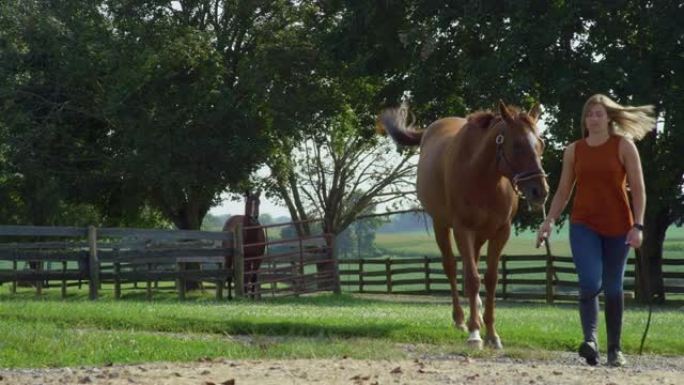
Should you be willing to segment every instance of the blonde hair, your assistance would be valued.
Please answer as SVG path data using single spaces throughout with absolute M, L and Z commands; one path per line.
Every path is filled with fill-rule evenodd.
M 610 133 L 630 137 L 635 141 L 643 138 L 646 134 L 654 129 L 656 125 L 656 120 L 654 116 L 654 105 L 632 106 L 622 106 L 603 94 L 595 94 L 588 99 L 584 105 L 582 112 L 581 125 L 582 137 L 586 137 L 588 133 L 586 126 L 586 116 L 590 107 L 596 104 L 602 105 L 606 110 L 609 120 L 609 129 Z

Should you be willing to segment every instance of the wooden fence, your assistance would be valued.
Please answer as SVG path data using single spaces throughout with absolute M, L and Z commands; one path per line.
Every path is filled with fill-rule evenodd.
M 419 258 L 348 259 L 340 260 L 340 280 L 343 291 L 367 293 L 421 294 L 450 294 L 449 284 L 441 264 L 441 257 L 425 257 Z M 496 296 L 501 299 L 543 300 L 549 303 L 559 300 L 576 300 L 578 287 L 576 272 L 571 257 L 553 256 L 549 259 L 544 255 L 502 255 L 498 271 L 499 275 Z M 684 272 L 664 272 L 666 294 L 684 294 Z M 626 272 L 625 291 L 627 297 L 632 297 L 634 289 L 634 258 L 629 258 Z M 665 259 L 663 263 L 664 267 L 671 266 L 684 265 L 684 260 Z M 460 295 L 464 294 L 462 275 L 457 273 Z M 480 266 L 479 271 L 483 279 L 486 270 L 484 266 Z M 459 272 L 462 267 L 461 258 L 456 256 Z M 480 291 L 484 294 L 484 283 Z
M 248 295 L 252 297 L 292 295 L 318 291 L 380 293 L 449 294 L 449 286 L 439 257 L 368 259 L 345 259 L 338 262 L 333 254 L 334 244 L 332 237 L 326 234 L 291 238 L 267 237 L 267 251 L 258 270 L 256 282 L 243 285 L 235 285 L 254 271 L 246 271 L 241 233 L 142 229 L 16 226 L 0 226 L 0 284 L 9 283 L 11 292 L 16 293 L 18 285 L 32 285 L 40 295 L 46 285 L 60 287 L 62 296 L 66 296 L 68 288 L 87 284 L 90 298 L 96 299 L 103 287 L 113 289 L 115 298 L 120 298 L 123 290 L 140 290 L 138 284 L 143 284 L 149 299 L 155 291 L 168 290 L 176 291 L 180 299 L 185 298 L 187 282 L 202 282 L 204 289 L 216 290 L 216 298 L 223 298 L 226 289 L 229 297 Z M 545 300 L 550 303 L 559 300 L 576 300 L 577 278 L 571 257 L 535 255 L 503 255 L 499 267 L 499 282 L 496 296 L 503 299 L 522 299 Z M 684 294 L 684 259 L 663 259 L 663 265 L 666 295 Z M 629 259 L 626 274 L 625 292 L 630 295 L 634 289 L 634 259 Z M 267 231 L 293 224 L 263 226 Z M 234 266 L 227 266 L 227 257 L 233 257 Z M 172 283 L 163 288 L 159 283 Z M 459 279 L 461 295 L 463 281 Z
M 256 258 L 260 260 L 260 267 L 255 270 L 245 270 L 244 274 L 249 277 L 256 273 L 256 282 L 245 284 L 245 294 L 253 298 L 295 295 L 324 291 L 340 292 L 338 268 L 334 253 L 334 237 L 330 234 L 321 233 L 304 236 L 282 236 L 278 231 L 304 223 L 304 221 L 257 226 L 265 231 L 266 239 L 265 243 L 254 243 L 247 245 L 252 247 L 264 245 L 266 249 L 264 256 L 243 258 L 247 266 L 250 259 Z M 316 220 L 306 221 L 311 227 Z
M 40 295 L 45 286 L 61 286 L 61 297 L 66 297 L 68 288 L 88 283 L 89 298 L 96 299 L 104 286 L 113 288 L 115 298 L 120 298 L 123 290 L 139 290 L 138 283 L 144 283 L 148 300 L 157 290 L 173 290 L 184 300 L 188 283 L 201 283 L 202 290 L 209 288 L 215 290 L 217 299 L 224 298 L 224 291 L 228 289 L 228 297 L 248 294 L 256 298 L 264 294 L 267 286 L 270 295 L 296 295 L 306 292 L 326 290 L 339 291 L 339 278 L 334 260 L 331 238 L 327 235 L 318 235 L 306 238 L 282 239 L 267 243 L 267 248 L 273 249 L 272 253 L 262 256 L 262 266 L 257 273 L 258 280 L 249 285 L 235 284 L 244 282 L 244 275 L 255 272 L 245 271 L 244 245 L 242 241 L 242 228 L 238 227 L 234 233 L 204 231 L 75 227 L 0 226 L 0 284 L 9 282 L 11 293 L 16 293 L 19 285 L 31 285 Z M 281 224 L 272 226 L 287 226 L 292 224 Z M 170 286 L 158 285 L 171 282 Z M 321 265 L 329 268 L 320 270 Z

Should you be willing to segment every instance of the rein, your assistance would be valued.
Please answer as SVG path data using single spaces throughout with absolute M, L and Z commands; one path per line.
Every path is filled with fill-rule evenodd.
M 641 248 L 637 248 L 639 249 L 635 249 L 638 259 L 642 264 L 645 269 L 645 285 L 646 291 L 648 295 L 648 316 L 646 325 L 641 340 L 638 355 L 642 356 L 644 344 L 651 324 L 653 303 L 653 296 L 652 289 L 650 281 L 650 268 L 648 265 L 647 261 L 644 263 L 641 252 Z

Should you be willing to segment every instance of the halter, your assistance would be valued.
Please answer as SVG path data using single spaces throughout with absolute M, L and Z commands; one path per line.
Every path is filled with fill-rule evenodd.
M 506 156 L 503 145 L 505 139 L 504 132 L 504 128 L 501 129 L 495 140 L 496 146 L 496 163 L 498 167 L 501 160 L 503 159 L 508 169 L 513 172 L 513 176 L 509 177 L 517 194 L 523 196 L 518 187 L 518 183 L 524 181 L 536 178 L 546 178 L 548 175 L 541 168 L 515 173 L 513 166 Z

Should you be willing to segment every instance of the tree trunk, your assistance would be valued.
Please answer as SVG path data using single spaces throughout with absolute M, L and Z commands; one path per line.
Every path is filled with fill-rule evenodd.
M 183 207 L 175 209 L 173 215 L 170 215 L 176 227 L 180 230 L 200 230 L 202 220 L 208 210 L 207 210 L 202 207 L 209 207 L 199 202 L 188 202 Z M 186 291 L 202 289 L 201 281 L 185 281 L 185 287 Z M 200 270 L 201 266 L 200 263 L 184 263 L 184 270 Z
M 325 283 L 316 285 L 318 289 L 329 289 L 336 290 L 337 281 L 330 281 L 327 279 L 335 278 L 336 280 L 339 278 L 336 272 L 337 261 L 336 260 L 337 256 L 334 250 L 334 241 L 337 235 L 328 223 L 328 219 L 326 218 L 323 225 L 323 233 L 327 235 L 325 239 L 328 252 L 325 257 L 328 261 L 323 261 L 316 264 L 318 275 L 324 277 L 327 281 Z
M 665 299 L 665 293 L 662 267 L 663 251 L 663 244 L 667 229 L 670 223 L 667 214 L 658 213 L 658 215 L 646 215 L 644 226 L 644 238 L 641 249 L 636 254 L 637 256 L 635 276 L 635 283 L 636 299 L 642 303 L 647 303 L 652 299 L 654 303 L 664 303 Z

